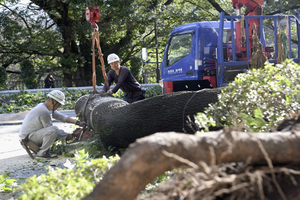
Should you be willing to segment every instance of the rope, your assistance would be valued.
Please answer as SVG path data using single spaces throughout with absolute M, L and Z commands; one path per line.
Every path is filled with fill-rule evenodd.
M 253 27 L 253 33 L 252 37 L 253 41 L 253 51 L 250 62 L 250 69 L 255 69 L 262 68 L 264 67 L 264 63 L 268 60 L 267 59 L 263 52 L 263 46 L 260 42 L 258 37 L 257 32 L 256 24 L 254 22 Z
M 185 111 L 188 104 L 191 100 L 197 93 L 201 91 L 202 90 L 199 90 L 195 92 L 186 103 L 183 110 L 183 114 L 182 118 L 183 122 L 182 120 L 183 128 L 182 129 L 186 134 L 186 131 L 184 127 L 185 123 L 184 119 L 185 121 Z
M 83 107 L 80 111 L 78 115 L 79 117 L 81 116 L 83 121 L 86 121 L 84 122 L 89 123 L 86 119 L 86 118 L 85 114 L 88 103 L 94 96 L 95 92 L 93 92 L 95 91 L 91 92 L 89 96 L 85 102 Z M 87 125 L 89 127 L 90 127 L 88 123 Z
M 98 29 L 96 30 L 97 34 L 97 38 L 96 43 L 97 41 L 96 45 L 97 43 L 98 53 L 99 54 L 98 59 L 100 60 L 102 67 L 102 73 L 106 83 L 108 89 L 109 91 L 109 87 L 110 87 L 108 83 L 107 75 L 106 75 L 104 62 L 103 57 L 102 51 L 101 50 L 99 36 Z
M 294 15 L 290 15 L 292 16 L 297 20 L 298 24 L 300 24 L 300 20 Z
M 245 40 L 246 37 L 244 24 L 245 18 L 244 20 L 244 15 L 242 15 L 241 18 L 241 36 L 240 40 L 241 44 L 240 45 L 241 47 L 245 47 L 245 46 L 246 38 Z
M 92 77 L 93 91 L 96 91 L 96 77 L 95 62 L 95 41 L 96 35 L 93 31 L 92 38 L 92 46 L 93 50 L 92 59 L 92 70 L 93 72 Z
M 279 64 L 283 62 L 285 60 L 284 51 L 283 43 L 282 38 L 282 32 L 280 27 L 278 27 L 277 30 L 277 44 L 278 52 L 278 56 L 276 60 L 276 63 Z
M 284 19 L 285 19 L 287 23 L 286 24 L 286 35 L 289 42 L 290 37 L 289 39 L 289 19 L 287 15 L 286 15 Z M 287 59 L 290 52 L 289 49 L 286 49 L 286 55 L 285 55 L 286 57 Z
M 93 90 L 96 91 L 96 78 L 95 61 L 95 41 L 98 49 L 98 54 L 99 54 L 98 58 L 100 61 L 102 65 L 102 73 L 105 80 L 107 87 L 109 91 L 109 86 L 104 64 L 103 56 L 100 45 L 99 38 L 98 27 L 96 23 L 92 23 L 97 27 L 93 29 L 92 37 L 93 43 L 92 42 L 93 54 L 92 62 L 93 72 L 92 80 L 93 84 Z

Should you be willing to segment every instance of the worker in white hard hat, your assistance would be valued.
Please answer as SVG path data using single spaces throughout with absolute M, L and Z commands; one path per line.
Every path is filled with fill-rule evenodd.
M 119 56 L 114 53 L 108 55 L 107 60 L 110 65 L 112 69 L 108 72 L 107 76 L 109 87 L 114 82 L 116 83 L 115 87 L 111 90 L 108 91 L 108 88 L 106 84 L 103 87 L 103 91 L 101 92 L 107 92 L 111 94 L 116 93 L 120 88 L 124 93 L 124 100 L 128 102 L 128 103 L 132 103 L 136 101 L 141 100 L 145 98 L 145 92 L 146 91 L 142 90 L 141 86 L 138 82 L 133 76 L 131 72 L 127 67 L 123 66 L 120 65 L 120 60 Z
M 37 157 L 48 158 L 55 158 L 58 156 L 52 156 L 49 151 L 49 150 L 53 143 L 57 140 L 65 140 L 72 139 L 73 135 L 67 133 L 63 130 L 57 127 L 52 125 L 51 114 L 53 118 L 63 122 L 71 123 L 82 126 L 86 123 L 77 121 L 74 119 L 57 111 L 58 108 L 65 103 L 65 97 L 64 93 L 59 90 L 53 90 L 48 94 L 45 102 L 39 104 L 30 111 L 26 116 L 22 124 L 19 134 L 20 140 L 26 139 L 30 140 L 40 147 L 37 153 Z

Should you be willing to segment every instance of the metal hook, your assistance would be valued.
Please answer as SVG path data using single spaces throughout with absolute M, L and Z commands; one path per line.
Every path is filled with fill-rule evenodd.
M 93 31 L 94 32 L 98 31 L 98 26 L 95 22 L 91 22 L 91 27 Z

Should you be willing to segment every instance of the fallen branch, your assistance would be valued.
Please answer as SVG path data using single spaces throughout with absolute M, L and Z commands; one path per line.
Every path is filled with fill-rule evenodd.
M 257 142 L 258 139 L 274 165 L 278 164 L 299 163 L 300 159 L 300 132 L 295 133 L 287 132 L 257 133 L 246 133 L 233 131 L 225 133 L 222 131 L 217 132 L 210 132 L 197 135 L 190 135 L 172 132 L 166 133 L 159 133 L 139 139 L 128 148 L 122 156 L 120 161 L 113 167 L 106 174 L 91 194 L 84 198 L 84 200 L 91 200 L 98 199 L 113 200 L 117 199 L 130 200 L 134 199 L 144 187 L 156 177 L 167 171 L 177 168 L 184 167 L 193 163 L 197 164 L 201 162 L 209 163 L 214 159 L 216 164 L 235 162 L 247 162 L 251 165 L 268 165 L 265 155 L 262 151 Z M 181 159 L 177 159 L 172 158 L 171 154 L 175 154 L 182 158 L 190 161 L 189 164 Z M 171 153 L 167 157 L 165 152 Z M 213 149 L 214 156 L 210 153 Z

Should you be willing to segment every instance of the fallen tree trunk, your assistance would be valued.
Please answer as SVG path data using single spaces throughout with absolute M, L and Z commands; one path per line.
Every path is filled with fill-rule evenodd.
M 168 131 L 183 132 L 194 135 L 196 126 L 193 127 L 194 117 L 197 113 L 202 112 L 210 104 L 218 101 L 218 95 L 221 91 L 220 87 L 214 89 L 205 89 L 198 91 L 189 91 L 179 92 L 153 97 L 127 105 L 121 106 L 116 103 L 108 102 L 101 102 L 96 105 L 91 112 L 90 117 L 90 121 L 95 132 L 99 134 L 102 142 L 106 148 L 110 146 L 120 148 L 125 148 L 139 138 L 153 134 L 157 132 L 164 132 Z
M 257 133 L 252 134 L 232 131 L 227 133 L 220 131 L 218 132 L 210 132 L 197 135 L 189 135 L 171 132 L 167 133 L 157 133 L 150 136 L 139 139 L 128 148 L 122 156 L 120 161 L 108 171 L 98 185 L 96 186 L 91 194 L 84 198 L 84 200 L 94 200 L 98 199 L 113 200 L 117 199 L 128 200 L 133 200 L 145 186 L 149 183 L 156 177 L 167 171 L 175 168 L 191 166 L 195 167 L 200 162 L 219 164 L 233 162 L 247 162 L 253 165 L 265 165 L 269 166 L 275 164 L 299 163 L 300 159 L 300 132 L 293 133 L 287 132 Z M 299 193 L 293 195 L 299 196 Z
M 114 105 L 114 107 L 118 107 L 127 105 L 129 104 L 125 101 L 121 99 L 115 98 L 112 96 L 105 93 L 102 94 L 98 93 L 90 93 L 92 94 L 81 96 L 76 102 L 74 108 L 76 116 L 78 117 L 80 121 L 85 121 L 89 127 L 93 129 L 93 125 L 90 121 L 90 114 L 93 109 L 100 103 L 106 103 L 106 107 L 109 106 Z M 104 109 L 106 112 L 106 108 Z M 109 104 L 108 106 L 107 103 Z

